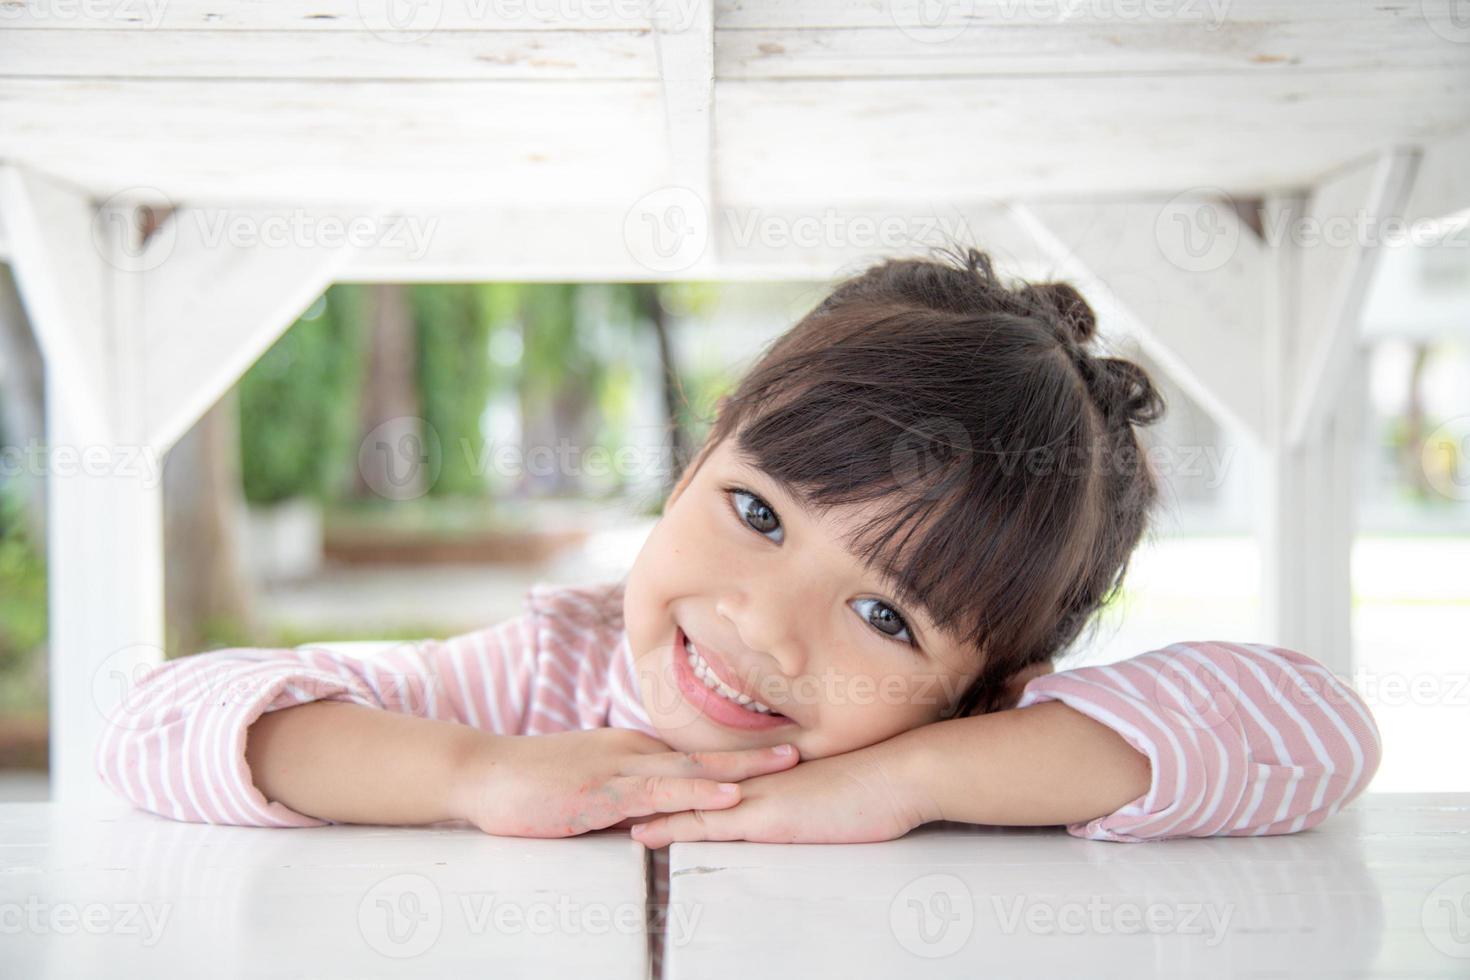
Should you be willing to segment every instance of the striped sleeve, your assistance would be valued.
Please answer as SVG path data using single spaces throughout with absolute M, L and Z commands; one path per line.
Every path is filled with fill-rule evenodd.
M 1130 842 L 1176 837 L 1239 836 L 1293 833 L 1320 823 L 1362 792 L 1375 774 L 1381 758 L 1380 733 L 1364 700 L 1323 665 L 1300 653 L 1268 645 L 1202 641 L 1179 643 L 1111 665 L 1090 666 L 1038 677 L 1027 684 L 1017 708 L 1055 699 L 1113 729 L 1151 760 L 1152 776 L 1148 792 L 1114 812 L 1067 828 L 1074 837 Z
M 131 687 L 96 744 L 93 761 L 103 782 L 131 804 L 172 819 L 204 823 L 281 827 L 323 826 L 330 823 L 267 800 L 255 785 L 245 759 L 247 728 L 264 713 L 318 700 L 345 701 L 429 718 L 454 721 L 501 734 L 523 734 L 531 712 L 540 636 L 540 615 L 528 606 L 527 612 L 499 624 L 445 640 L 407 641 L 366 658 L 307 645 L 296 649 L 234 648 L 188 656 L 160 664 Z

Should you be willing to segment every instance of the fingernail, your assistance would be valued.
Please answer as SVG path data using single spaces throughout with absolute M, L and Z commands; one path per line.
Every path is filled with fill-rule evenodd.
M 720 783 L 718 786 L 720 792 L 724 794 L 733 794 L 738 792 L 738 785 L 734 783 Z
M 778 755 L 789 756 L 795 752 L 795 748 L 792 744 L 786 743 L 774 747 L 773 752 Z

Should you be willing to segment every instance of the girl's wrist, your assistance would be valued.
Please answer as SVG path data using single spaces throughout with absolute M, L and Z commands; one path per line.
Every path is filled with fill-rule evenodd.
M 891 790 L 907 812 L 912 813 L 914 826 L 945 819 L 940 800 L 943 789 L 940 783 L 944 776 L 943 765 L 932 728 L 945 723 L 941 721 L 907 731 L 871 747 L 883 772 L 887 775 Z
M 464 729 L 447 755 L 448 763 L 441 789 L 442 807 L 449 815 L 446 819 L 469 820 L 482 809 L 483 795 L 496 759 L 503 755 L 506 737 L 463 725 Z

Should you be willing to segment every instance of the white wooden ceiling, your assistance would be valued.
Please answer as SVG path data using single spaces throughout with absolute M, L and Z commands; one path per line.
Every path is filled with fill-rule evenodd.
M 1470 23 L 1445 0 L 959 0 L 943 5 L 873 0 L 719 0 L 711 16 L 687 0 L 662 0 L 651 17 L 646 0 L 322 0 L 290 4 L 248 0 L 0 0 L 0 159 L 64 179 L 102 200 L 120 192 L 190 203 L 297 202 L 512 208 L 622 208 L 667 183 L 690 184 L 731 208 L 963 207 L 992 202 L 1164 196 L 1190 189 L 1219 189 L 1238 195 L 1306 186 L 1390 148 L 1430 142 L 1470 128 Z M 386 3 L 401 4 L 403 30 L 393 28 Z

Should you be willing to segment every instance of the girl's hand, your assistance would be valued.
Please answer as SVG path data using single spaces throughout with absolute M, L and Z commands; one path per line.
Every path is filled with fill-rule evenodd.
M 788 756 L 769 748 L 730 751 L 681 753 L 640 732 L 622 729 L 599 729 L 534 736 L 487 736 L 474 742 L 457 769 L 449 807 L 456 816 L 495 836 L 564 837 L 631 822 L 651 814 L 702 809 L 721 810 L 741 802 L 740 780 L 789 768 L 799 760 L 794 748 Z M 734 791 L 722 791 L 720 783 L 728 783 Z
M 742 799 L 737 805 L 718 809 L 701 808 L 655 817 L 633 828 L 633 838 L 653 849 L 678 841 L 715 840 L 742 840 L 778 843 L 849 843 L 882 841 L 897 838 L 930 819 L 928 803 L 906 789 L 898 778 L 893 754 L 881 743 L 857 751 L 804 762 L 787 771 L 756 777 L 742 784 Z

